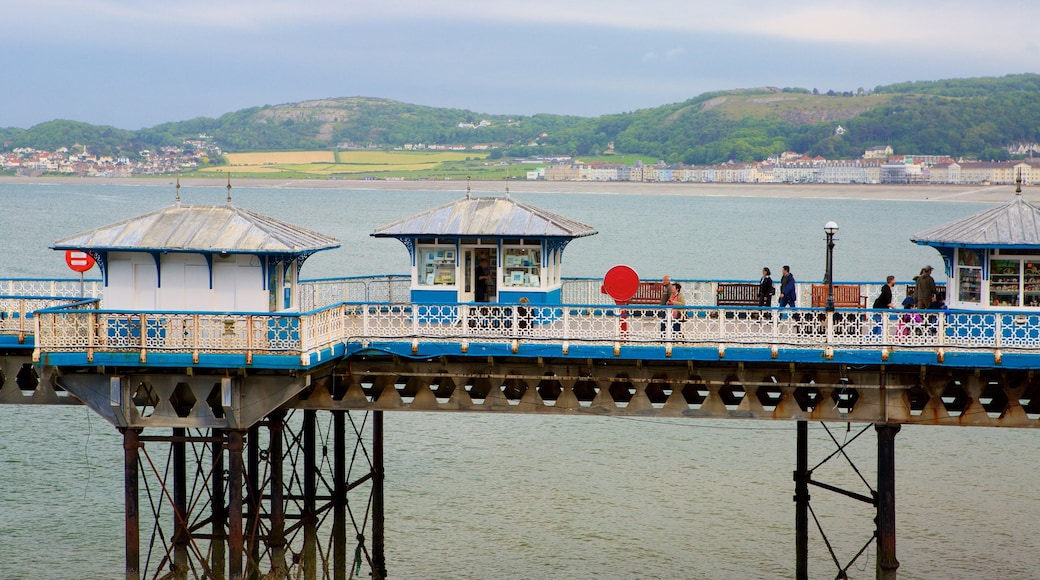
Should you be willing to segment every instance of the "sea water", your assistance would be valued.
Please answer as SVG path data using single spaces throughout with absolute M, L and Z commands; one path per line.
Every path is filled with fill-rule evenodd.
M 391 578 L 788 578 L 794 575 L 794 422 L 416 413 L 385 413 L 386 561 Z M 776 272 L 786 263 L 802 282 L 824 277 L 824 222 L 839 223 L 834 259 L 835 281 L 878 281 L 890 273 L 907 282 L 927 263 L 943 269 L 937 252 L 910 243 L 913 233 L 974 213 L 987 206 L 973 203 L 853 200 L 836 187 L 831 199 L 787 199 L 690 195 L 513 193 L 514 198 L 594 226 L 599 234 L 571 242 L 564 253 L 564 276 L 598 278 L 615 264 L 628 264 L 645 278 L 756 279 L 764 265 Z M 896 437 L 897 552 L 900 578 L 1036 578 L 1035 554 L 1040 550 L 1040 500 L 1036 491 L 1040 437 L 1035 430 L 905 426 Z M 0 407 L 0 578 L 119 578 L 124 567 L 121 435 L 83 407 Z M 342 248 L 313 255 L 302 270 L 305 278 L 408 272 L 407 250 L 398 242 L 369 236 L 378 227 L 461 197 L 463 192 L 234 187 L 233 204 L 340 238 Z M 60 254 L 47 247 L 59 238 L 173 204 L 173 184 L 111 186 L 71 180 L 67 183 L 30 185 L 0 183 L 0 277 L 73 277 Z M 871 538 L 872 507 L 813 487 L 812 507 L 837 557 L 844 564 Z M 868 484 L 876 482 L 875 435 L 868 425 L 810 424 L 810 466 L 831 454 L 837 441 L 855 439 L 846 451 Z M 868 495 L 869 489 L 845 460 L 833 459 L 815 469 L 813 478 Z M 810 528 L 810 578 L 834 578 L 837 570 L 819 530 Z M 227 193 L 223 188 L 184 187 L 182 203 L 222 204 Z M 849 571 L 850 578 L 872 578 L 875 564 L 873 546 Z M 150 527 L 143 509 L 142 532 Z

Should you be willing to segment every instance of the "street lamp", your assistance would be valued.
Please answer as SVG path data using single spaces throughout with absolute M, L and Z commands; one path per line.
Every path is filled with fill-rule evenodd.
M 825 281 L 827 290 L 826 301 L 826 311 L 831 314 L 834 310 L 833 283 L 833 259 L 834 237 L 839 228 L 834 221 L 828 221 L 824 227 L 827 242 L 826 251 L 826 262 Z

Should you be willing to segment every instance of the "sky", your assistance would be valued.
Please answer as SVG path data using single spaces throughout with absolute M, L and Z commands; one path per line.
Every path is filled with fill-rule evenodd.
M 4 55 L 0 83 L 0 127 L 26 128 L 59 118 L 132 130 L 201 117 L 215 117 L 245 108 L 338 97 L 377 97 L 419 105 L 465 109 L 476 113 L 530 115 L 542 113 L 588 116 L 634 111 L 682 101 L 710 91 L 769 86 L 848 91 L 901 82 L 1040 72 L 1040 39 L 1033 30 L 1040 19 L 1040 3 L 1033 0 L 919 0 L 912 2 L 845 0 L 727 0 L 554 0 L 379 0 L 279 0 L 0 0 L 0 54 Z

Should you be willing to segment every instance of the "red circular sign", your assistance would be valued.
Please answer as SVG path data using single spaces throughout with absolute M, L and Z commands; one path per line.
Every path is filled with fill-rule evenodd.
M 65 260 L 68 266 L 74 271 L 82 273 L 91 269 L 95 264 L 95 260 L 88 254 L 82 251 L 74 250 L 67 250 L 65 256 Z
M 639 278 L 637 273 L 631 268 L 625 265 L 618 265 L 611 268 L 604 277 L 603 290 L 613 298 L 616 302 L 626 302 L 636 294 L 639 286 Z

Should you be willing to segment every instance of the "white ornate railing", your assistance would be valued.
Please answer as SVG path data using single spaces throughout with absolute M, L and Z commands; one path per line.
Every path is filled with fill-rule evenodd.
M 298 311 L 311 311 L 342 302 L 381 302 L 402 303 L 411 302 L 411 281 L 408 275 L 387 275 L 311 280 L 301 281 L 299 285 Z
M 306 365 L 313 353 L 349 341 L 404 340 L 501 342 L 530 341 L 565 343 L 656 344 L 725 347 L 734 345 L 785 348 L 840 348 L 844 349 L 894 347 L 955 350 L 1002 349 L 1040 353 L 1040 313 L 838 309 L 831 318 L 821 309 L 778 309 L 694 307 L 678 309 L 647 307 L 632 309 L 594 304 L 541 306 L 452 304 L 418 305 L 383 303 L 344 303 L 302 314 L 223 314 L 96 311 L 82 308 L 57 308 L 36 312 L 36 357 L 45 352 L 116 352 L 140 352 L 143 360 L 149 352 L 191 353 L 196 362 L 201 354 L 241 353 L 249 358 L 256 354 L 300 356 Z
M 561 287 L 562 302 L 569 304 L 595 304 L 614 305 L 613 299 L 601 291 L 603 280 L 591 278 L 568 278 L 562 280 Z M 715 306 L 719 283 L 748 282 L 747 280 L 723 280 L 717 281 L 672 279 L 682 284 L 682 293 L 687 306 Z M 821 282 L 800 282 L 796 284 L 797 306 L 806 307 L 811 306 L 811 289 L 814 284 L 821 284 Z M 841 282 L 841 284 L 854 284 L 860 287 L 862 296 L 869 297 L 868 304 L 878 295 L 884 283 L 860 282 Z M 893 291 L 894 302 L 899 305 L 905 297 L 905 284 L 897 284 Z M 779 277 L 773 282 L 779 285 Z M 774 297 L 773 302 L 777 302 L 778 298 Z
M 11 297 L 15 296 L 34 297 L 39 298 L 43 297 L 68 298 L 80 297 L 87 298 L 97 298 L 101 297 L 102 284 L 100 280 L 85 280 L 81 283 L 78 279 L 50 279 L 16 278 L 14 279 L 0 279 L 0 296 Z
M 0 296 L 0 334 L 17 335 L 21 338 L 34 332 L 34 313 L 39 310 L 63 306 L 77 308 L 92 309 L 97 307 L 97 300 L 82 300 L 78 298 L 52 297 Z
M 386 302 L 402 304 L 410 302 L 411 281 L 408 275 L 392 274 L 388 275 L 306 280 L 300 282 L 296 310 L 305 312 L 344 302 Z M 100 280 L 84 280 L 82 291 L 79 280 L 63 279 L 0 279 L 0 296 L 47 297 L 71 297 L 100 298 L 104 289 Z M 569 304 L 614 304 L 613 299 L 601 292 L 602 278 L 564 278 L 561 283 L 561 302 Z M 677 280 L 683 284 L 683 292 L 687 306 L 714 306 L 719 282 L 747 282 L 737 281 Z M 798 306 L 809 306 L 812 282 L 798 283 Z M 864 296 L 876 297 L 882 283 L 854 283 L 859 285 Z M 894 290 L 896 303 L 902 302 L 904 285 L 900 284 Z

